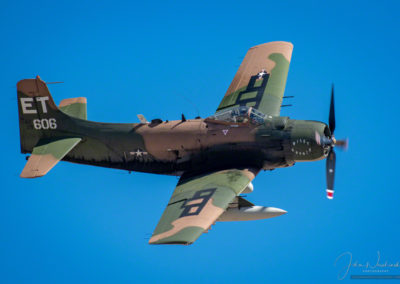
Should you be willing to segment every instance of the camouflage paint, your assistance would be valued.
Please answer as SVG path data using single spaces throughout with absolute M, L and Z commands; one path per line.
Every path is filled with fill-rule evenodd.
M 48 140 L 43 140 L 39 141 L 38 145 L 33 149 L 32 154 L 29 159 L 27 163 L 20 176 L 24 178 L 30 178 L 39 177 L 44 175 L 74 147 L 83 139 L 79 138 L 64 138 L 66 139 Z
M 150 242 L 155 244 L 168 243 L 190 244 L 212 225 L 228 206 L 254 178 L 259 170 L 291 166 L 297 161 L 308 161 L 321 159 L 326 156 L 325 150 L 317 143 L 317 136 L 325 136 L 327 126 L 323 123 L 312 121 L 299 121 L 279 116 L 280 109 L 293 47 L 291 43 L 275 42 L 261 45 L 251 48 L 243 61 L 218 109 L 224 109 L 233 105 L 245 105 L 255 106 L 266 115 L 265 120 L 258 123 L 219 121 L 211 118 L 203 119 L 168 121 L 159 121 L 155 120 L 151 123 L 106 123 L 87 121 L 86 98 L 76 98 L 63 100 L 58 108 L 55 104 L 45 83 L 40 78 L 20 80 L 17 85 L 20 131 L 21 153 L 32 153 L 21 177 L 35 177 L 44 175 L 60 160 L 84 164 L 135 171 L 182 176 L 160 221 L 155 230 Z
M 275 116 L 279 116 L 280 109 L 285 87 L 293 46 L 291 43 L 283 42 L 272 42 L 253 47 L 249 49 L 232 82 L 217 110 L 217 111 L 229 107 L 241 105 L 253 106 L 260 111 L 268 115 Z
M 200 235 L 204 231 L 208 229 L 225 210 L 229 204 L 236 196 L 240 194 L 255 176 L 258 171 L 231 169 L 188 178 L 182 177 L 177 186 L 149 242 L 151 244 L 189 244 L 194 242 Z
M 59 109 L 63 112 L 70 116 L 86 120 L 87 118 L 87 102 L 86 98 L 82 97 L 77 97 L 79 98 L 74 98 L 66 99 L 62 100 L 59 105 Z

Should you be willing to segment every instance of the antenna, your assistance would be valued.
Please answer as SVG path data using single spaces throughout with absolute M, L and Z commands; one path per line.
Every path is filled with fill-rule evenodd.
M 185 100 L 194 107 L 197 113 L 197 117 L 200 117 L 200 113 L 198 108 L 197 107 L 193 102 L 183 95 L 178 94 L 179 96 Z
M 283 104 L 285 105 L 281 105 L 281 107 L 289 107 L 293 105 L 291 104 Z M 283 96 L 283 98 L 294 98 L 294 96 Z
M 55 82 L 46 82 L 47 86 L 49 84 L 60 84 L 65 82 L 57 81 Z

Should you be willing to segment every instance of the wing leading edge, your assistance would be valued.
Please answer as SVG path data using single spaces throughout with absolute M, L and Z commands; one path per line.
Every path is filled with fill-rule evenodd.
M 187 178 L 184 175 L 180 180 L 149 242 L 151 244 L 191 244 L 218 219 L 235 197 L 240 194 L 253 179 L 259 170 L 247 169 L 230 169 Z
M 290 62 L 293 48 L 292 44 L 288 42 L 270 42 L 250 48 L 247 53 L 224 97 L 217 110 L 218 111 L 229 107 L 238 106 L 248 106 L 253 107 L 268 115 L 279 116 L 283 96 Z

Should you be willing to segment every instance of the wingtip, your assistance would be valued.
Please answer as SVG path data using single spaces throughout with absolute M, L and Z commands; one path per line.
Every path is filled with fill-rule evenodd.
M 333 197 L 334 191 L 329 189 L 327 189 L 326 188 L 327 198 L 331 200 L 332 198 L 333 200 Z
M 268 42 L 256 45 L 251 47 L 250 49 L 253 49 L 258 48 L 264 46 L 280 45 L 283 46 L 285 45 L 291 48 L 293 48 L 293 43 L 285 41 L 271 41 L 273 42 Z

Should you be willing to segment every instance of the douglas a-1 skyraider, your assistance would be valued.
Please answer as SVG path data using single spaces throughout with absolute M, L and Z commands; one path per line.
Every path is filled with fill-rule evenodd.
M 277 208 L 256 206 L 239 195 L 253 191 L 252 181 L 260 171 L 291 166 L 300 161 L 314 161 L 326 158 L 327 198 L 333 198 L 333 185 L 335 169 L 335 146 L 346 147 L 346 141 L 335 140 L 333 133 L 335 129 L 334 96 L 332 89 L 329 117 L 329 126 L 324 123 L 315 121 L 294 120 L 279 116 L 293 47 L 289 42 L 272 42 L 252 47 L 247 53 L 232 82 L 215 113 L 207 118 L 187 119 L 182 115 L 181 120 L 171 121 L 153 120 L 149 123 L 142 115 L 138 115 L 140 123 L 104 123 L 88 121 L 86 111 L 86 98 L 73 98 L 62 100 L 57 107 L 44 81 L 39 78 L 22 80 L 17 83 L 21 149 L 21 153 L 31 153 L 27 163 L 21 174 L 24 179 L 43 176 L 61 160 L 76 163 L 133 171 L 180 176 L 180 179 L 164 212 L 150 240 L 149 244 L 191 244 L 217 221 L 257 220 L 279 216 L 287 212 Z

